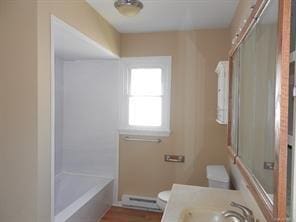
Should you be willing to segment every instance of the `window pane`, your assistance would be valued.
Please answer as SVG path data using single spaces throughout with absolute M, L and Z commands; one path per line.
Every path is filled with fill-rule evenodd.
M 161 106 L 162 98 L 160 97 L 130 97 L 129 100 L 129 125 L 134 126 L 153 126 L 151 127 L 161 126 L 161 116 L 162 110 Z
M 158 96 L 162 94 L 162 69 L 158 68 L 139 68 L 135 69 L 132 69 L 131 71 L 130 90 L 130 94 L 136 96 L 140 96 L 149 95 Z

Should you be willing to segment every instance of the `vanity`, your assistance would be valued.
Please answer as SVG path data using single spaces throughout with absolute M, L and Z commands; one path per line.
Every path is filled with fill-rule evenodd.
M 172 190 L 171 196 L 166 208 L 161 222 L 189 222 L 198 221 L 209 222 L 213 221 L 215 222 L 234 221 L 232 220 L 227 220 L 221 213 L 231 209 L 235 209 L 230 206 L 231 201 L 244 205 L 246 205 L 243 197 L 240 191 L 228 190 L 205 187 L 193 186 L 174 184 Z

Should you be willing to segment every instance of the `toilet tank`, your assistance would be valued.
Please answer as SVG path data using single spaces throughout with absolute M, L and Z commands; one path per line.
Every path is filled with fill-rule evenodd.
M 222 165 L 211 165 L 207 166 L 207 172 L 208 186 L 214 188 L 230 189 L 230 181 L 229 176 L 224 166 Z

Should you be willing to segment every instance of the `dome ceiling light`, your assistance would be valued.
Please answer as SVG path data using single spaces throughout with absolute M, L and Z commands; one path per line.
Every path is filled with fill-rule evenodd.
M 137 15 L 143 7 L 143 3 L 138 0 L 116 0 L 116 2 L 114 4 L 115 8 L 119 11 L 119 13 L 125 16 L 131 17 Z

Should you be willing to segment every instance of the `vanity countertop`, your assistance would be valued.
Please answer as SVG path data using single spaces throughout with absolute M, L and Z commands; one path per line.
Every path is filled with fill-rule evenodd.
M 231 209 L 230 204 L 232 201 L 245 205 L 244 201 L 240 191 L 228 190 L 220 189 L 205 187 L 193 186 L 174 184 L 172 190 L 171 195 L 166 208 L 163 216 L 161 222 L 178 222 L 181 214 L 182 210 L 186 208 L 217 208 L 222 210 Z

